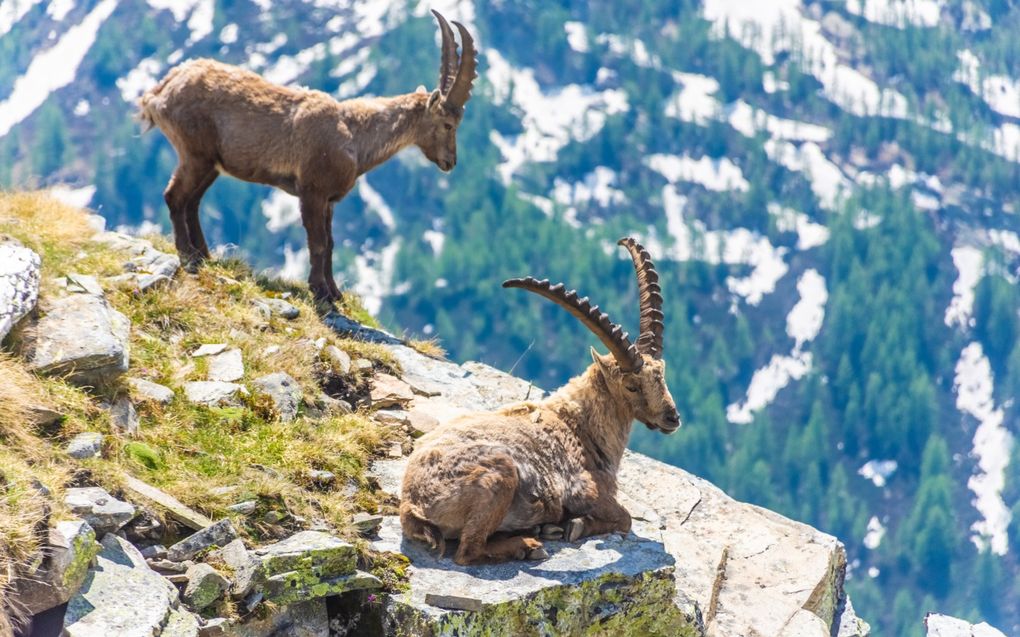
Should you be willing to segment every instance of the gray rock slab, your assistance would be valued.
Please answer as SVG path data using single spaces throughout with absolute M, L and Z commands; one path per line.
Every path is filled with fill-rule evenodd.
M 580 634 L 597 622 L 604 634 L 699 635 L 696 616 L 686 616 L 674 605 L 673 560 L 659 541 L 633 534 L 601 536 L 573 545 L 562 542 L 545 542 L 550 557 L 544 560 L 466 567 L 455 565 L 449 557 L 441 558 L 422 544 L 403 538 L 397 517 L 386 517 L 379 531 L 380 539 L 372 543 L 373 550 L 404 553 L 412 562 L 408 568 L 409 590 L 386 601 L 387 634 L 439 635 L 444 634 L 482 634 L 505 635 L 522 634 L 533 621 L 540 621 L 548 634 Z M 548 616 L 549 608 L 556 608 L 557 612 Z
M 223 547 L 210 552 L 207 557 L 207 561 L 223 565 L 229 574 L 230 583 L 229 592 L 234 599 L 242 599 L 251 592 L 258 580 L 259 570 L 261 563 L 253 554 L 246 549 L 242 540 L 235 539 Z
M 168 559 L 177 562 L 192 559 L 200 552 L 211 547 L 223 547 L 238 537 L 237 533 L 229 519 L 223 519 L 199 531 L 168 548 Z
M 78 593 L 70 599 L 64 621 L 64 634 L 68 637 L 106 637 L 112 635 L 120 637 L 150 637 L 160 634 L 178 603 L 178 593 L 175 587 L 148 567 L 139 553 L 130 543 L 112 534 L 107 534 L 102 540 L 102 549 L 96 559 L 96 564 L 88 573 Z
M 203 344 L 190 355 L 196 358 L 207 356 L 215 355 L 220 353 L 227 349 L 227 344 L 221 343 L 215 344 Z
M 337 333 L 345 337 L 368 342 L 397 345 L 403 344 L 400 339 L 385 331 L 368 327 L 336 312 L 331 312 L 322 318 L 323 322 Z
M 240 397 L 248 393 L 242 385 L 228 382 L 212 381 L 193 381 L 184 384 L 183 388 L 188 401 L 197 404 L 212 406 L 220 406 L 237 405 L 240 401 Z
M 253 381 L 252 385 L 256 390 L 269 396 L 280 419 L 285 422 L 289 422 L 295 418 L 303 398 L 303 393 L 299 384 L 294 378 L 283 372 L 277 372 L 260 377 Z
M 289 320 L 296 319 L 300 314 L 299 309 L 290 303 L 282 299 L 272 298 L 262 298 L 255 301 L 255 306 L 268 316 L 277 316 Z
M 332 365 L 335 371 L 345 376 L 350 374 L 352 365 L 352 359 L 348 353 L 334 345 L 329 345 L 324 348 L 324 353 Z
M 155 505 L 170 517 L 193 530 L 200 530 L 212 525 L 213 521 L 204 515 L 185 505 L 176 498 L 157 488 L 129 475 L 125 474 L 123 478 L 124 489 L 135 498 L 140 498 Z
M 1004 633 L 984 622 L 973 625 L 961 619 L 941 614 L 929 613 L 924 619 L 927 637 L 1005 637 Z
M 196 615 L 182 608 L 172 610 L 165 626 L 160 634 L 160 637 L 197 637 L 200 633 L 199 619 Z
M 66 453 L 72 457 L 78 459 L 85 459 L 100 456 L 104 435 L 97 432 L 82 432 L 70 440 L 65 448 Z
M 140 418 L 132 402 L 126 396 L 121 396 L 115 400 L 113 404 L 108 407 L 108 411 L 110 415 L 111 423 L 120 431 L 126 434 L 131 435 L 136 434 L 140 428 Z
M 356 570 L 357 551 L 353 545 L 321 531 L 302 531 L 278 543 L 257 549 L 253 553 L 261 563 L 259 576 L 264 597 L 267 601 L 283 605 L 340 594 L 354 590 L 381 588 L 382 583 L 374 576 Z
M 127 382 L 137 397 L 164 405 L 169 403 L 173 400 L 174 394 L 173 390 L 163 385 L 147 380 L 139 378 L 128 378 Z
M 35 308 L 38 298 L 41 262 L 39 255 L 12 238 L 0 237 L 0 342 L 4 339 L 15 325 Z
M 197 563 L 188 568 L 186 572 L 187 583 L 183 597 L 184 602 L 193 610 L 200 611 L 221 598 L 230 586 L 230 581 L 207 563 Z
M 65 491 L 65 503 L 73 514 L 80 516 L 99 534 L 117 531 L 135 516 L 136 510 L 132 504 L 116 499 L 104 489 L 100 487 L 86 487 L 82 488 L 70 488 Z
M 219 353 L 208 356 L 208 368 L 207 379 L 211 381 L 232 382 L 241 379 L 244 375 L 244 368 L 241 350 L 234 348 L 230 348 Z
M 34 615 L 67 602 L 80 588 L 99 549 L 95 532 L 83 519 L 57 522 L 49 531 L 45 552 L 46 558 L 36 570 L 14 580 L 12 587 L 16 607 L 22 607 L 30 614 Z
M 414 399 L 414 395 L 409 385 L 403 381 L 389 374 L 381 373 L 372 378 L 370 394 L 372 406 L 376 408 L 383 409 L 390 407 L 405 407 Z
M 83 292 L 52 299 L 44 299 L 40 304 L 43 313 L 37 322 L 18 334 L 15 345 L 20 354 L 25 357 L 31 370 L 48 375 L 66 375 L 70 381 L 82 385 L 93 385 L 111 380 L 128 370 L 130 323 L 125 316 L 111 307 L 104 298 Z

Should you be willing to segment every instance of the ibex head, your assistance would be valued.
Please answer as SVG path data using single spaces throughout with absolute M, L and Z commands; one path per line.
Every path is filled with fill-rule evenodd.
M 630 237 L 617 242 L 628 250 L 633 260 L 639 288 L 640 306 L 640 336 L 634 344 L 626 333 L 586 297 L 580 298 L 575 290 L 567 291 L 562 283 L 553 285 L 547 280 L 539 281 L 531 277 L 504 281 L 503 287 L 524 289 L 540 295 L 563 307 L 591 330 L 610 351 L 610 355 L 601 355 L 592 347 L 591 355 L 606 381 L 607 388 L 618 404 L 627 405 L 634 418 L 645 424 L 648 428 L 670 434 L 682 425 L 676 407 L 665 380 L 665 363 L 662 359 L 663 320 L 661 292 L 656 271 L 647 251 Z
M 458 55 L 457 43 L 449 23 L 441 14 L 434 10 L 432 12 L 438 21 L 442 38 L 442 54 L 438 87 L 429 95 L 424 122 L 416 143 L 428 159 L 444 171 L 450 171 L 455 166 L 457 158 L 456 131 L 463 116 L 465 103 L 469 100 L 473 82 L 476 77 L 476 52 L 472 37 L 463 25 L 455 21 L 453 23 L 461 35 L 462 55 Z

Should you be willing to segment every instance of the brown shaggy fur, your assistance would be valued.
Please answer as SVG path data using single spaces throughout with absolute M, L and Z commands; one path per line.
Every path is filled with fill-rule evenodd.
M 616 475 L 634 418 L 667 434 L 681 426 L 676 408 L 665 382 L 665 363 L 646 354 L 639 372 L 623 372 L 614 358 L 600 355 L 592 349 L 593 365 L 545 400 L 515 404 L 491 413 L 469 414 L 438 427 L 418 441 L 404 477 L 400 515 L 404 534 L 443 550 L 446 539 L 461 539 L 454 559 L 459 565 L 533 558 L 542 545 L 539 541 L 520 532 L 543 523 L 567 524 L 568 540 L 610 532 L 629 532 L 631 516 L 616 500 Z
M 170 70 L 162 80 L 140 98 L 141 118 L 149 127 L 158 126 L 176 150 L 180 161 L 164 194 L 170 212 L 177 249 L 185 265 L 192 270 L 210 254 L 198 219 L 201 198 L 221 172 L 245 181 L 274 186 L 300 198 L 301 218 L 307 233 L 310 258 L 309 286 L 318 301 L 338 301 L 341 295 L 332 275 L 332 207 L 354 187 L 357 178 L 408 146 L 415 145 L 442 170 L 450 171 L 456 163 L 456 130 L 463 116 L 463 106 L 449 101 L 438 89 L 430 94 L 423 91 L 398 96 L 337 101 L 321 91 L 280 87 L 247 70 L 208 59 L 189 60 Z

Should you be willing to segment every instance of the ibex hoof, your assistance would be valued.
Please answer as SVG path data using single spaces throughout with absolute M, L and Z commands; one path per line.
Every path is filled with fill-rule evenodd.
M 544 547 L 540 547 L 530 551 L 527 556 L 527 560 L 543 560 L 549 558 L 549 554 Z
M 583 520 L 579 518 L 575 518 L 568 521 L 566 525 L 565 535 L 567 542 L 575 542 L 583 535 L 584 529 L 584 525 Z

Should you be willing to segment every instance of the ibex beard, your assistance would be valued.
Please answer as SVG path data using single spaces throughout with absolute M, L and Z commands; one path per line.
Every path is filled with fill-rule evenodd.
M 611 352 L 605 356 L 591 349 L 592 362 L 585 372 L 542 401 L 517 403 L 492 412 L 466 415 L 442 425 L 418 440 L 403 480 L 400 514 L 403 532 L 407 537 L 426 542 L 444 554 L 446 540 L 460 539 L 453 561 L 461 565 L 547 557 L 541 542 L 523 532 L 539 524 L 564 524 L 568 542 L 591 535 L 630 531 L 632 517 L 617 500 L 617 473 L 634 419 L 668 435 L 682 424 L 665 379 L 666 367 L 662 357 L 662 299 L 656 271 L 647 251 L 630 237 L 619 241 L 629 252 L 635 267 L 640 296 L 640 336 L 635 342 L 594 305 L 560 285 L 528 278 L 507 280 L 503 286 L 521 288 L 552 300 L 581 321 Z
M 472 38 L 464 26 L 454 21 L 462 39 L 461 56 L 451 26 L 435 11 L 442 37 L 439 86 L 429 94 L 423 88 L 406 95 L 338 101 L 319 91 L 278 86 L 249 71 L 208 59 L 190 60 L 174 68 L 140 99 L 140 119 L 150 127 L 158 127 L 176 150 L 179 162 L 163 195 L 169 209 L 177 250 L 186 268 L 193 271 L 210 255 L 198 216 L 202 196 L 222 172 L 245 181 L 273 186 L 299 198 L 301 218 L 307 234 L 310 264 L 309 286 L 317 301 L 332 303 L 342 297 L 333 277 L 332 256 L 334 244 L 332 229 L 333 208 L 354 186 L 358 177 L 413 144 L 443 171 L 452 170 L 457 160 L 456 134 L 476 75 L 476 52 Z

